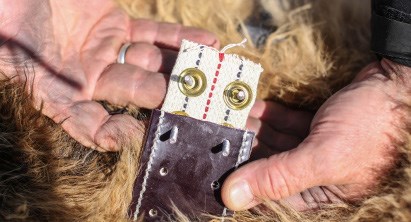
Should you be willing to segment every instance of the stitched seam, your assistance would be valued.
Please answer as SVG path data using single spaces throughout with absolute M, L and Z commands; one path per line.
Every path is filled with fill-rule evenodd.
M 244 152 L 247 147 L 246 148 L 247 139 L 247 135 L 248 131 L 245 131 L 245 133 L 243 135 L 242 143 L 239 153 L 237 161 L 235 165 L 235 168 L 239 168 L 237 167 L 243 162 L 242 159 L 242 158 L 244 154 Z
M 388 6 L 384 6 L 386 7 L 382 7 L 381 11 L 383 14 L 383 15 L 387 16 L 391 19 L 402 22 L 410 24 L 411 20 L 411 14 L 406 13 L 395 8 L 390 7 Z
M 146 190 L 147 182 L 152 165 L 154 161 L 155 155 L 155 153 L 157 149 L 157 145 L 160 140 L 159 140 L 161 132 L 161 126 L 163 122 L 164 118 L 164 111 L 161 111 L 161 115 L 160 115 L 156 130 L 152 148 L 147 165 L 147 167 L 145 171 L 145 174 L 142 185 L 142 188 L 140 192 L 139 197 L 133 219 L 135 222 L 138 218 L 139 210 L 141 206 L 142 202 L 143 196 Z
M 204 112 L 203 116 L 203 120 L 206 120 L 207 118 L 207 114 L 210 108 L 211 100 L 213 96 L 213 92 L 217 84 L 218 79 L 220 72 L 221 67 L 224 60 L 224 53 L 219 53 L 219 63 L 218 63 L 214 78 L 213 79 L 208 98 Z
M 234 167 L 235 167 L 236 170 L 238 167 L 242 162 L 242 158 L 244 154 L 244 150 L 247 148 L 246 145 L 247 141 L 247 137 L 248 131 L 245 131 L 245 133 L 243 135 L 241 147 L 239 151 L 238 158 L 236 163 Z M 224 218 L 226 216 L 227 212 L 227 208 L 224 208 L 222 215 L 223 217 L 221 220 L 222 221 L 224 221 Z

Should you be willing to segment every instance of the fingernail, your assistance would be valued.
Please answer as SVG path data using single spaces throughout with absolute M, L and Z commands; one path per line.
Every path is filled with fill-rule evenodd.
M 238 182 L 233 185 L 232 186 L 230 192 L 230 197 L 233 204 L 233 208 L 236 210 L 240 210 L 243 209 L 252 202 L 254 198 L 251 190 L 249 184 L 245 181 L 244 180 Z

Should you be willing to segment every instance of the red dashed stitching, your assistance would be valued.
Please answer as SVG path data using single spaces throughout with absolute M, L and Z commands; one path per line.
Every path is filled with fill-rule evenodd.
M 219 59 L 220 63 L 217 65 L 217 69 L 215 73 L 215 78 L 213 80 L 213 85 L 211 87 L 211 92 L 209 93 L 209 97 L 207 101 L 205 109 L 205 114 L 204 112 L 203 117 L 204 121 L 207 117 L 207 112 L 208 112 L 210 108 L 209 106 L 211 103 L 211 99 L 213 95 L 213 92 L 215 88 L 215 84 L 217 83 L 217 78 L 219 75 L 219 71 L 221 67 L 221 64 L 224 59 L 224 53 L 219 53 Z

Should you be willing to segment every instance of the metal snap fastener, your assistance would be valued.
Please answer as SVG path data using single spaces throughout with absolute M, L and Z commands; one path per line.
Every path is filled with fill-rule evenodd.
M 150 209 L 149 212 L 149 216 L 152 217 L 156 217 L 158 215 L 158 211 L 155 209 Z
M 222 155 L 226 157 L 230 154 L 230 141 L 226 139 L 223 140 L 222 149 Z
M 162 167 L 159 172 L 161 176 L 166 176 L 168 173 L 168 169 L 166 167 Z
M 226 127 L 234 128 L 235 127 L 231 124 L 226 122 L 222 122 L 224 123 L 220 124 Z
M 170 139 L 170 144 L 175 144 L 177 141 L 179 129 L 177 126 L 173 126 L 172 130 L 171 128 Z
M 190 68 L 186 69 L 180 74 L 178 82 L 179 88 L 181 92 L 185 95 L 189 97 L 196 97 L 202 94 L 205 90 L 207 85 L 206 78 L 205 74 L 200 70 L 196 68 Z
M 220 183 L 217 181 L 213 181 L 211 184 L 211 188 L 214 190 L 216 190 L 220 188 Z
M 235 110 L 241 110 L 247 107 L 251 102 L 253 96 L 251 88 L 245 83 L 241 81 L 235 81 L 227 85 L 227 86 L 224 91 L 224 100 L 227 106 L 232 109 Z
M 171 113 L 173 114 L 183 116 L 187 116 L 188 117 L 189 116 L 186 112 L 182 111 L 175 111 Z

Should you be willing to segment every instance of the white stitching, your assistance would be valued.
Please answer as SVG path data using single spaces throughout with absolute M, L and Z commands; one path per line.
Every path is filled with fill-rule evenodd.
M 239 152 L 238 158 L 236 163 L 235 168 L 239 168 L 238 167 L 242 162 L 244 162 L 243 159 L 243 155 L 245 155 L 245 149 L 247 149 L 247 137 L 248 131 L 244 131 L 246 132 L 243 134 L 242 144 Z
M 234 47 L 238 47 L 240 46 L 244 48 L 245 48 L 245 44 L 247 41 L 247 39 L 245 38 L 239 43 L 229 44 L 225 46 L 221 51 L 220 49 L 220 53 L 225 53 L 225 51 L 229 49 Z
M 161 111 L 158 124 L 157 123 L 157 128 L 156 130 L 152 148 L 147 165 L 147 167 L 145 171 L 145 174 L 144 179 L 142 184 L 142 188 L 140 192 L 138 201 L 134 215 L 133 221 L 134 220 L 135 222 L 138 218 L 139 210 L 141 206 L 144 193 L 146 191 L 147 181 L 151 170 L 151 166 L 153 163 L 155 156 L 155 152 L 157 148 L 157 145 L 160 140 L 159 140 L 161 132 L 161 124 L 163 123 L 164 117 L 164 111 Z
M 237 161 L 235 165 L 235 168 L 239 168 L 238 167 L 243 161 L 242 162 L 245 149 L 247 149 L 247 139 L 248 131 L 245 131 L 245 133 L 243 135 L 241 147 L 239 151 L 238 157 Z M 224 217 L 226 216 L 227 212 L 227 208 L 224 208 L 222 215 L 223 218 L 221 220 L 222 222 L 226 219 Z

